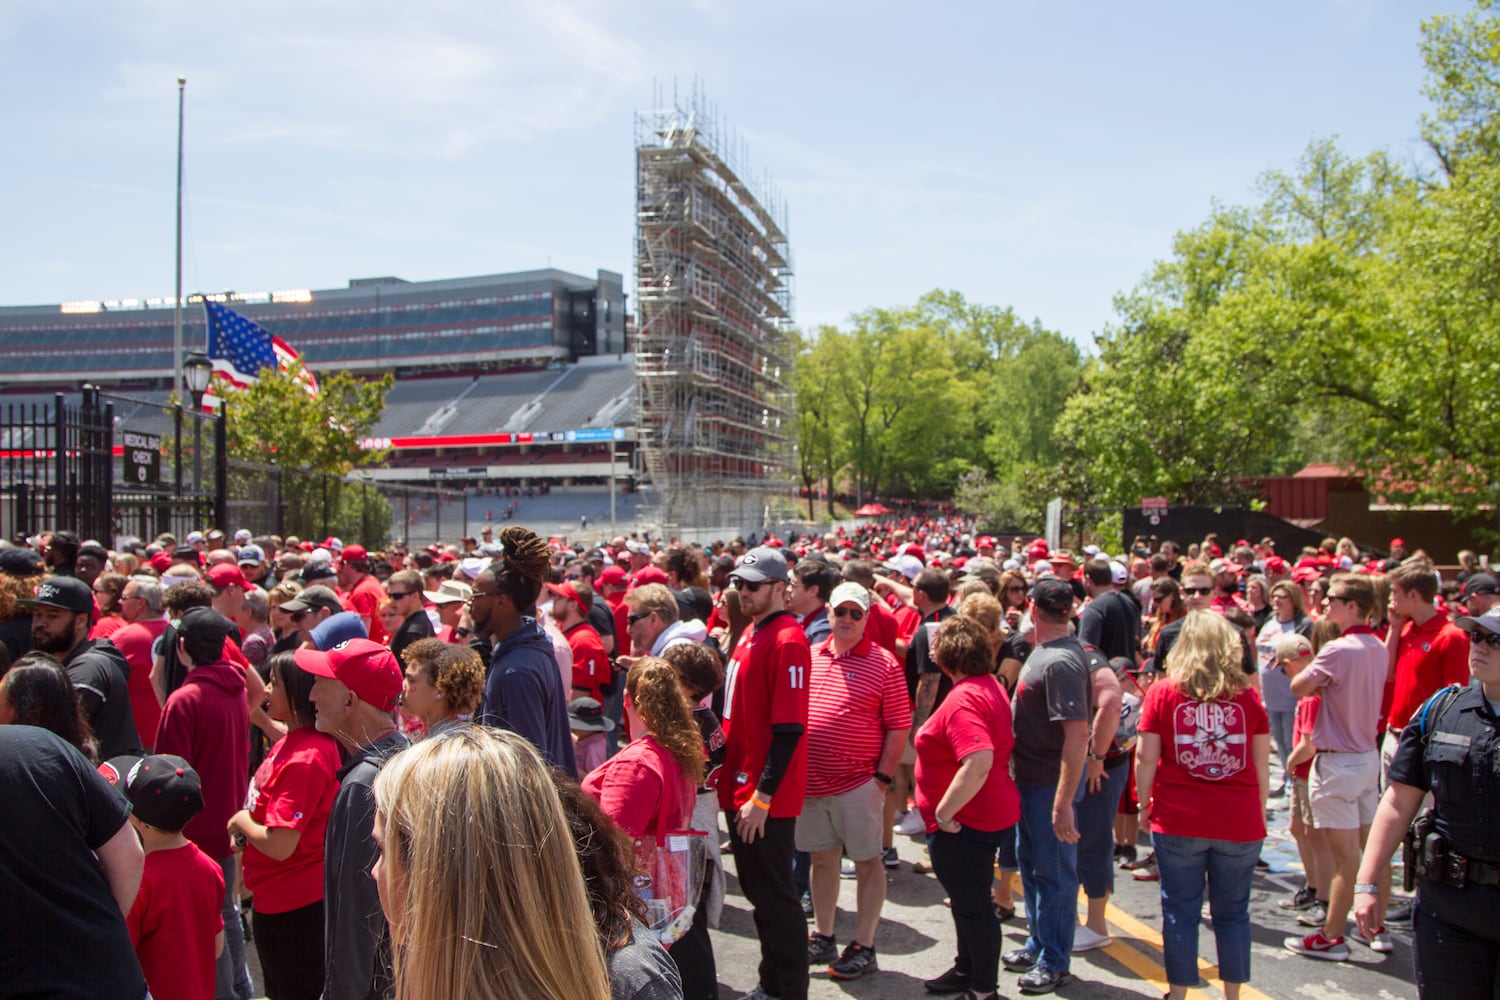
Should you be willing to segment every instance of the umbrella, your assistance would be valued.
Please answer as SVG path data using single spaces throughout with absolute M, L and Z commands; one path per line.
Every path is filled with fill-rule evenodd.
M 854 512 L 855 516 L 860 517 L 875 517 L 887 515 L 892 513 L 892 511 L 879 502 L 874 502 L 863 505 Z

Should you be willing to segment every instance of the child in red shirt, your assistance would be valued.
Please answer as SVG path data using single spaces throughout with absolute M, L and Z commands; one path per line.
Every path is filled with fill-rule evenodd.
M 1295 712 L 1293 732 L 1293 749 L 1286 761 L 1291 771 L 1292 805 L 1289 828 L 1297 845 L 1305 874 L 1305 888 L 1277 905 L 1287 909 L 1306 909 L 1310 911 L 1298 922 L 1315 921 L 1307 926 L 1321 926 L 1321 908 L 1326 908 L 1333 866 L 1331 849 L 1322 833 L 1314 826 L 1309 791 L 1309 778 L 1312 761 L 1317 751 L 1310 738 L 1321 703 L 1320 693 L 1299 698 Z M 1315 652 L 1309 639 L 1294 633 L 1287 633 L 1279 637 L 1275 653 L 1277 665 L 1290 679 L 1294 679 L 1312 660 Z
M 114 758 L 100 769 L 117 784 L 133 807 L 130 821 L 141 838 L 146 857 L 140 887 L 127 918 L 127 928 L 154 1000 L 213 1000 L 215 989 L 215 960 L 224 947 L 222 908 L 225 886 L 220 866 L 183 835 L 182 829 L 203 807 L 199 777 L 183 758 L 170 755 L 155 755 L 142 758 Z

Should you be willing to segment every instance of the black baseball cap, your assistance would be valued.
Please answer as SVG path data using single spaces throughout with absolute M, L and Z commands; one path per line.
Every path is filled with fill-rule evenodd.
M 1032 588 L 1031 597 L 1037 607 L 1055 616 L 1071 617 L 1075 596 L 1072 584 L 1056 576 L 1048 576 L 1038 581 Z
M 143 823 L 166 832 L 180 832 L 204 807 L 199 775 L 184 758 L 174 755 L 150 755 L 142 757 L 115 757 L 101 765 L 99 770 L 124 796 L 131 805 L 134 813 Z
M 41 555 L 30 548 L 20 547 L 11 547 L 0 551 L 0 573 L 18 577 L 24 577 L 38 575 L 44 570 Z
M 1497 581 L 1496 577 L 1488 573 L 1475 573 L 1466 580 L 1462 592 L 1462 597 L 1466 600 L 1473 596 L 1481 594 L 1500 594 L 1500 581 Z
M 82 581 L 72 577 L 55 576 L 50 577 L 39 584 L 34 598 L 18 600 L 18 604 L 24 607 L 46 606 L 59 608 L 75 613 L 92 613 L 94 609 L 94 598 L 92 588 Z
M 177 630 L 180 636 L 191 636 L 195 638 L 216 639 L 221 642 L 231 634 L 233 626 L 229 619 L 215 609 L 208 607 L 194 607 L 186 610 L 181 616 Z

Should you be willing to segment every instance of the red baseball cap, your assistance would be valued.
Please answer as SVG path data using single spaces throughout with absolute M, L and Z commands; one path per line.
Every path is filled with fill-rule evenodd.
M 611 565 L 603 568 L 599 573 L 597 578 L 600 585 L 622 586 L 627 583 L 627 576 L 624 570 L 618 565 Z
M 314 675 L 335 679 L 344 684 L 361 700 L 383 711 L 394 710 L 403 688 L 403 675 L 394 655 L 388 648 L 370 639 L 348 639 L 327 651 L 303 648 L 295 651 L 295 661 L 300 668 Z
M 362 546 L 357 544 L 352 544 L 343 547 L 340 554 L 340 561 L 345 562 L 367 562 L 369 558 L 367 550 Z
M 996 548 L 996 540 L 991 536 L 985 535 L 979 537 L 975 542 L 976 549 L 989 548 L 993 549 Z
M 210 584 L 217 589 L 221 589 L 232 586 L 237 586 L 245 590 L 250 589 L 250 583 L 236 564 L 218 563 L 208 568 L 207 577 Z
M 578 593 L 571 583 L 556 584 L 548 582 L 544 584 L 545 588 L 555 596 L 567 600 L 571 600 L 587 612 L 587 607 Z
M 165 573 L 170 567 L 172 563 L 172 556 L 168 553 L 164 551 L 154 554 L 149 561 L 149 565 L 160 573 Z
M 651 565 L 643 567 L 633 575 L 631 582 L 632 587 L 656 583 L 667 585 L 669 580 L 665 572 L 658 567 Z
M 766 539 L 763 544 L 769 547 L 776 548 L 781 548 L 784 544 L 778 537 L 773 536 Z
M 903 554 L 910 555 L 920 559 L 925 559 L 925 551 L 921 545 L 914 543 L 910 543 L 901 550 Z

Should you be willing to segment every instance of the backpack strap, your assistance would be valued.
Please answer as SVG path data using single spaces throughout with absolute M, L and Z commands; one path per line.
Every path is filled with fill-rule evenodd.
M 1440 690 L 1427 700 L 1419 710 L 1418 720 L 1422 746 L 1426 747 L 1430 741 L 1431 726 L 1437 723 L 1455 699 L 1466 689 L 1464 685 L 1452 684 Z

